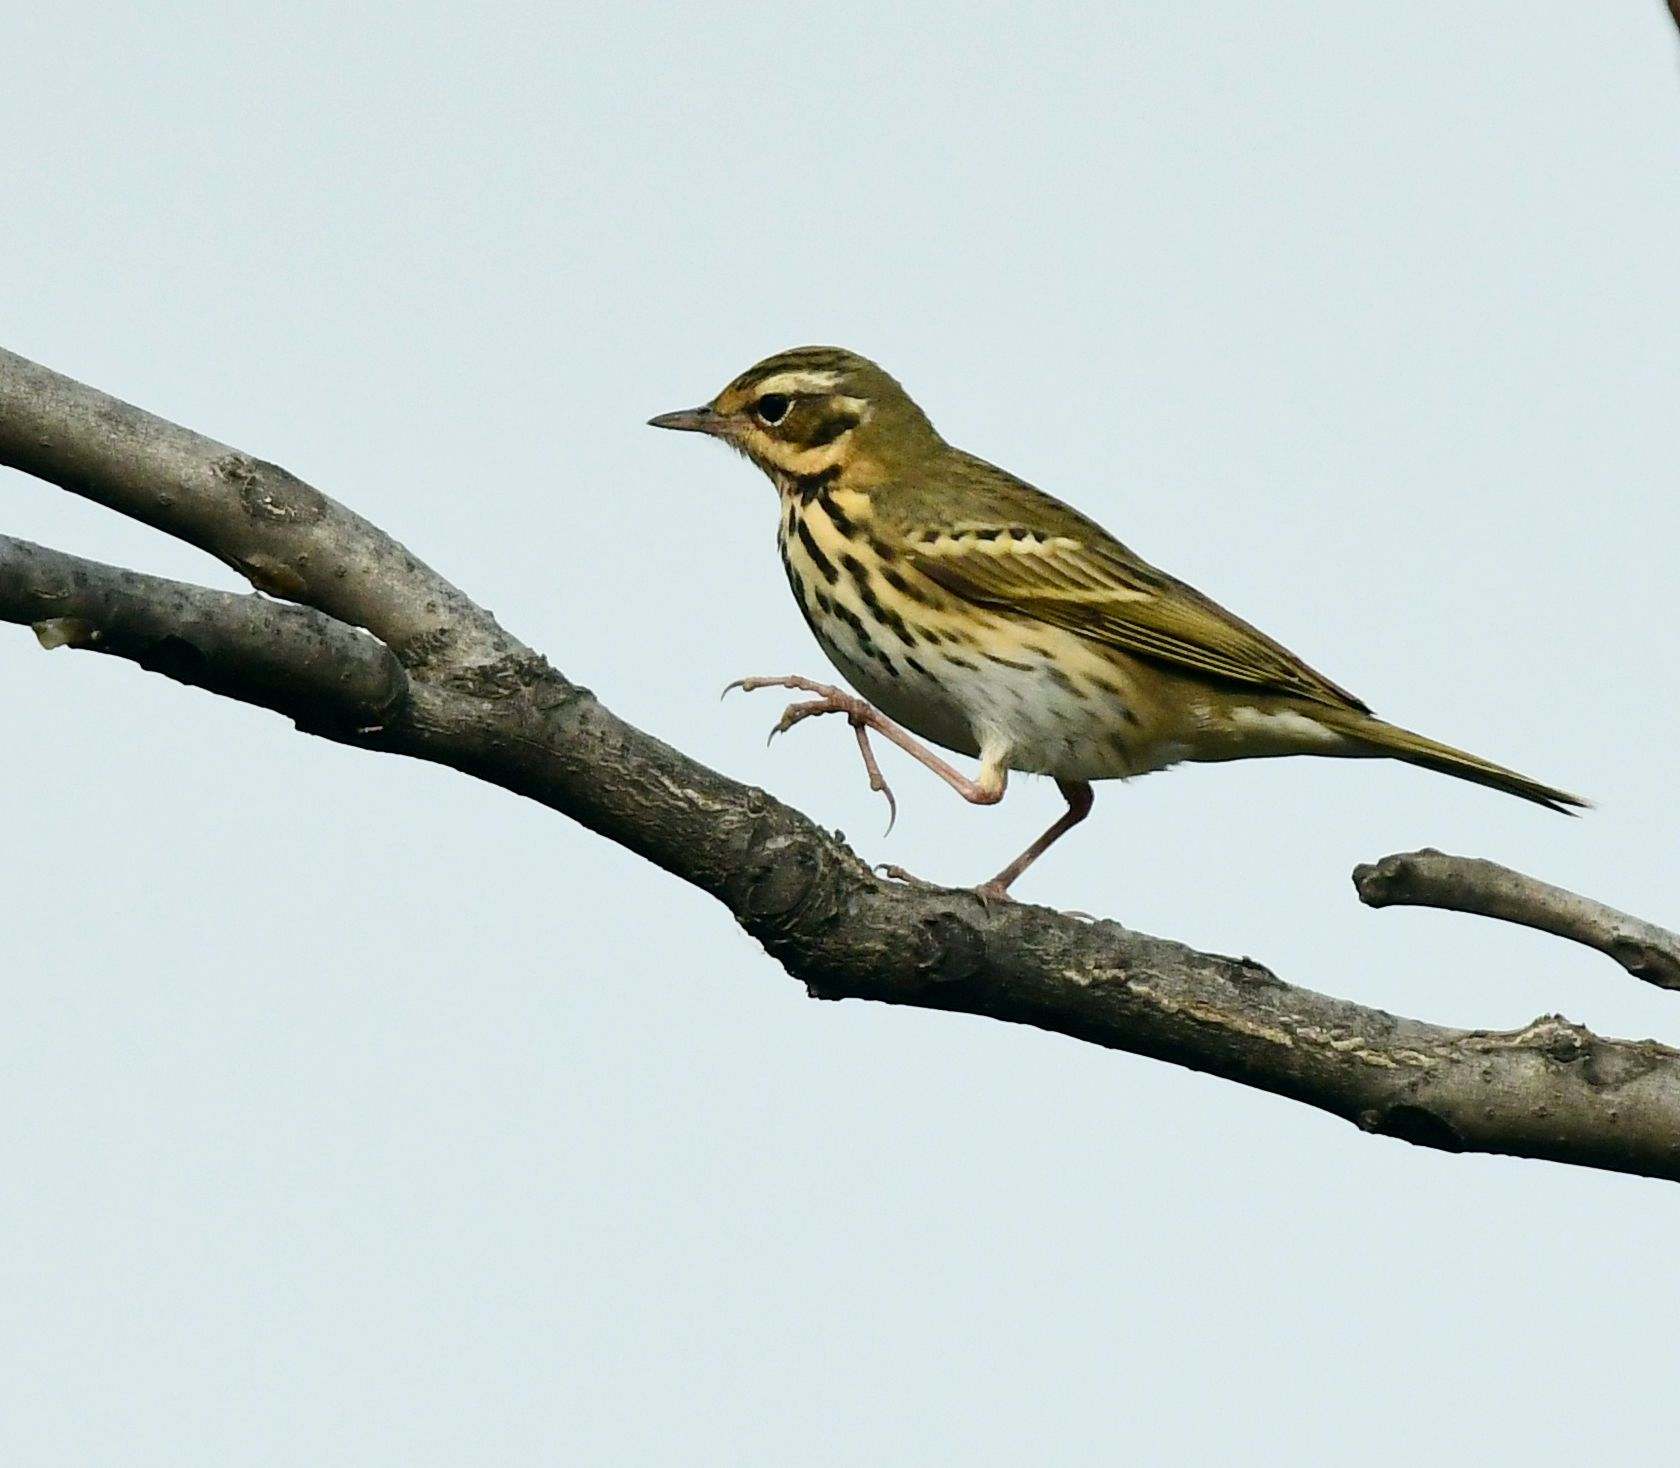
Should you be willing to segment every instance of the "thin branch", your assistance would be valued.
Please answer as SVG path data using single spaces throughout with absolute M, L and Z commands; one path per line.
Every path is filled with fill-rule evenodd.
M 1635 977 L 1664 989 L 1680 990 L 1680 934 L 1487 860 L 1449 855 L 1433 849 L 1387 856 L 1375 864 L 1357 867 L 1352 877 L 1361 900 L 1373 908 L 1401 905 L 1427 906 L 1488 917 L 1541 930 L 1591 947 L 1612 958 Z
M 72 646 L 118 656 L 187 684 L 287 714 L 302 727 L 366 731 L 384 725 L 406 698 L 408 678 L 390 650 L 369 635 L 313 610 L 146 575 L 73 556 L 0 535 L 0 620 L 30 624 L 44 647 Z
M 764 792 L 733 782 L 623 721 L 535 656 L 510 654 L 489 678 L 422 678 L 411 664 L 406 693 L 380 705 L 378 718 L 359 723 L 369 698 L 380 703 L 377 658 L 351 681 L 363 691 L 348 699 L 304 649 L 319 634 L 330 658 L 362 659 L 366 636 L 320 628 L 311 612 L 147 578 L 14 544 L 0 618 L 72 628 L 70 643 L 139 658 L 136 649 L 174 639 L 204 655 L 202 687 L 288 711 L 321 737 L 446 765 L 563 812 L 716 897 L 814 997 L 859 998 L 984 1015 L 1199 1069 L 1318 1107 L 1367 1129 L 1439 1149 L 1510 1153 L 1680 1180 L 1680 1052 L 1654 1042 L 1604 1039 L 1555 1016 L 1510 1032 L 1465 1031 L 1407 1019 L 1286 984 L 1260 965 L 1027 905 L 983 903 L 972 893 L 909 888 L 880 880 L 843 844 Z M 156 486 L 179 467 L 182 430 L 163 425 L 154 445 L 140 419 L 70 413 L 81 436 L 122 435 L 120 454 L 100 442 L 62 443 L 54 453 L 89 481 L 83 492 L 119 507 L 135 502 L 135 484 Z M 396 625 L 414 625 L 418 609 L 401 603 L 438 592 L 375 561 L 344 561 L 346 605 L 378 604 Z M 320 515 L 290 524 L 294 560 L 321 565 L 343 512 L 323 498 Z M 206 503 L 197 523 L 218 555 L 243 531 L 242 510 Z M 444 584 L 438 616 L 477 616 L 465 596 Z M 0 463 L 37 458 L 10 455 L 20 436 L 0 419 Z M 275 670 L 309 689 L 291 702 L 274 695 Z M 53 398 L 69 405 L 86 390 L 56 378 Z M 244 501 L 235 475 L 217 480 L 224 499 Z M 8 401 L 0 358 L 0 406 Z

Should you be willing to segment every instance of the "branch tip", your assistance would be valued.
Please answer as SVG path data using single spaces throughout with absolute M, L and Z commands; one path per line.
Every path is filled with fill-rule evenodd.
M 1390 855 L 1373 864 L 1360 864 L 1351 875 L 1362 903 L 1374 908 L 1405 905 L 1430 907 L 1496 919 L 1562 937 L 1604 953 L 1638 979 L 1665 989 L 1680 990 L 1680 934 L 1515 870 L 1484 859 L 1454 856 L 1429 847 L 1412 852 Z

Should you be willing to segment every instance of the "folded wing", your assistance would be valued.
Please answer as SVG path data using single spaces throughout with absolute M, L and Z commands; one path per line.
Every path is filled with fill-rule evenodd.
M 1162 665 L 1336 707 L 1368 712 L 1367 705 L 1302 662 L 1285 648 L 1190 587 L 1149 565 L 1072 508 L 1032 491 L 1054 514 L 1033 525 L 1006 515 L 973 517 L 939 528 L 907 527 L 911 565 L 950 593 L 994 612 L 1036 619 Z

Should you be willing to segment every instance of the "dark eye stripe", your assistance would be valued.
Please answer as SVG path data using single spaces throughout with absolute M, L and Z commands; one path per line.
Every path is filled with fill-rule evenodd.
M 827 445 L 859 426 L 861 420 L 858 415 L 848 412 L 841 412 L 824 419 L 804 441 L 807 447 L 818 447 Z

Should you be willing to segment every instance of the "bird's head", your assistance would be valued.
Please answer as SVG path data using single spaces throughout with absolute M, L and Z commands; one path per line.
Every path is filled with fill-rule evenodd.
M 706 433 L 730 443 L 779 483 L 835 469 L 864 478 L 883 471 L 905 453 L 942 445 L 930 422 L 896 380 L 871 360 L 838 348 L 813 346 L 793 349 L 765 359 L 738 376 L 705 406 L 655 416 L 651 426 Z

